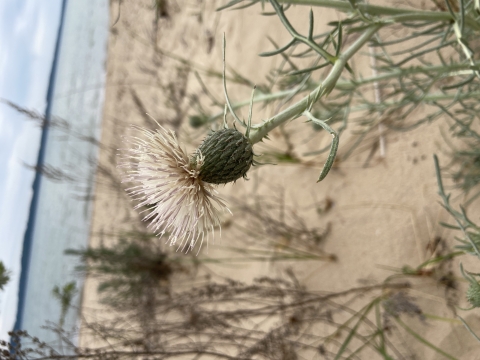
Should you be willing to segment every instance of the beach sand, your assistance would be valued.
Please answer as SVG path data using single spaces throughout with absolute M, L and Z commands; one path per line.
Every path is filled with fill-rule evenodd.
M 312 252 L 334 254 L 337 261 L 321 260 L 208 265 L 211 272 L 245 281 L 266 275 L 282 277 L 286 268 L 292 268 L 301 284 L 311 290 L 326 291 L 341 291 L 360 286 L 380 283 L 405 265 L 416 266 L 434 256 L 428 245 L 438 238 L 449 247 L 454 243 L 452 234 L 439 225 L 439 221 L 452 222 L 439 204 L 433 159 L 433 154 L 438 153 L 442 162 L 440 129 L 446 126 L 441 120 L 409 132 L 385 132 L 385 157 L 373 148 L 380 134 L 375 129 L 347 160 L 342 160 L 353 141 L 354 120 L 341 139 L 338 162 L 324 181 L 316 182 L 327 153 L 307 158 L 301 154 L 327 146 L 331 138 L 324 132 L 316 132 L 302 119 L 298 119 L 271 133 L 271 141 L 254 149 L 260 154 L 288 148 L 289 141 L 295 146 L 291 152 L 304 161 L 303 165 L 282 163 L 257 167 L 248 173 L 250 181 L 241 180 L 218 188 L 221 196 L 251 199 L 257 196 L 283 197 L 285 204 L 312 226 L 332 230 Z M 227 47 L 226 62 L 228 68 L 258 84 L 263 82 L 271 69 L 282 61 L 279 56 L 263 58 L 257 55 L 273 48 L 268 36 L 279 45 L 289 42 L 289 35 L 276 16 L 261 17 L 259 5 L 240 11 L 214 11 L 223 1 L 169 1 L 168 16 L 156 21 L 151 1 L 123 1 L 120 10 L 117 1 L 111 1 L 112 25 L 108 51 L 106 92 L 100 156 L 90 243 L 93 247 L 111 241 L 112 236 L 131 229 L 133 223 L 141 230 L 140 215 L 132 209 L 132 202 L 125 192 L 117 165 L 117 149 L 124 147 L 121 137 L 133 134 L 132 124 L 152 128 L 157 125 L 144 113 L 149 114 L 165 127 L 174 129 L 190 151 L 199 144 L 208 129 L 194 130 L 188 125 L 188 115 L 196 114 L 195 98 L 200 99 L 206 111 L 213 113 L 221 112 L 205 94 L 195 75 L 195 69 L 218 102 L 224 102 L 220 78 L 205 75 L 208 70 L 220 74 L 222 67 L 222 33 L 226 35 Z M 430 320 L 424 324 L 414 319 L 406 319 L 409 325 L 436 345 L 461 359 L 473 359 L 467 353 L 477 345 L 461 324 Z M 441 317 L 452 318 L 454 313 L 446 306 L 446 297 L 457 295 L 453 291 L 446 296 L 444 287 L 431 277 L 409 279 L 413 287 L 409 293 L 427 313 Z M 250 242 L 243 242 L 236 231 L 226 226 L 222 231 L 222 238 L 201 251 L 197 258 L 225 256 L 228 246 L 255 246 Z M 98 301 L 95 279 L 88 278 L 84 287 L 82 313 L 89 320 L 111 316 Z M 403 333 L 403 344 L 419 359 L 436 359 L 438 354 Z M 306 32 L 309 7 L 294 7 L 287 12 L 292 24 L 301 31 Z M 326 31 L 328 22 L 340 18 L 336 12 L 315 9 L 315 32 Z M 252 86 L 239 85 L 228 81 L 229 94 L 233 102 L 249 99 Z M 352 61 L 353 70 L 366 76 L 371 76 L 369 58 Z M 276 108 L 270 105 L 264 108 L 255 106 L 253 120 L 257 122 L 274 114 Z M 293 245 L 295 240 L 278 237 L 276 246 Z M 181 59 L 190 61 L 195 67 L 188 69 L 182 65 Z M 92 338 L 81 338 L 82 345 L 92 344 Z M 315 73 L 316 80 L 326 75 L 325 70 Z M 454 261 L 450 268 L 458 276 L 458 267 Z M 247 108 L 242 108 L 241 115 L 247 117 Z M 368 95 L 374 100 L 373 87 Z M 229 221 L 237 221 L 235 214 Z M 470 314 L 470 320 L 479 318 Z

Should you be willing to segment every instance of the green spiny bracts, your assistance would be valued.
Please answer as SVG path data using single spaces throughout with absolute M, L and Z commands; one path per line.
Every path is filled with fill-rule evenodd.
M 466 297 L 469 303 L 474 307 L 480 307 L 480 285 L 479 283 L 475 281 L 476 282 L 471 282 L 469 288 L 468 288 L 466 293 Z
M 219 184 L 231 182 L 245 176 L 253 162 L 253 151 L 251 141 L 236 129 L 224 129 L 213 132 L 206 137 L 194 156 L 195 163 L 199 154 L 203 157 L 203 162 L 200 169 L 200 179 L 208 183 Z

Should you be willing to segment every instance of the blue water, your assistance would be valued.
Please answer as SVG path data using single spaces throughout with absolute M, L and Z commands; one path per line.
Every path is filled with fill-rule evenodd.
M 100 138 L 106 70 L 107 45 L 109 29 L 109 0 L 65 0 L 63 15 L 48 95 L 47 118 L 56 123 L 61 119 L 62 126 L 49 126 L 43 132 L 38 164 L 60 171 L 54 177 L 37 174 L 34 185 L 34 192 L 24 244 L 19 295 L 19 304 L 15 329 L 23 329 L 44 341 L 56 343 L 58 336 L 42 327 L 49 322 L 58 323 L 61 315 L 60 303 L 52 295 L 53 286 L 62 286 L 71 281 L 77 281 L 77 286 L 81 291 L 82 281 L 73 270 L 78 264 L 73 257 L 63 255 L 66 249 L 85 247 L 88 243 L 92 210 L 92 197 L 94 189 L 95 164 L 98 156 L 98 142 Z M 78 310 L 81 300 L 80 292 L 73 300 L 73 309 L 68 312 L 65 321 L 65 329 L 71 329 L 79 324 Z

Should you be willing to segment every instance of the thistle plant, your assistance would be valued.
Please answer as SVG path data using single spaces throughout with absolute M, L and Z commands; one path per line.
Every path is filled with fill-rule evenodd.
M 213 236 L 214 228 L 220 226 L 219 213 L 227 210 L 226 205 L 215 193 L 214 184 L 224 184 L 244 177 L 253 163 L 254 145 L 267 138 L 272 130 L 293 120 L 301 118 L 326 131 L 331 137 L 330 147 L 309 153 L 313 155 L 329 152 L 317 181 L 322 181 L 332 168 L 339 146 L 339 139 L 349 124 L 349 114 L 361 111 L 368 113 L 356 122 L 358 137 L 344 149 L 343 158 L 347 158 L 372 129 L 381 126 L 378 136 L 382 141 L 385 130 L 409 130 L 443 116 L 454 122 L 456 128 L 469 129 L 480 110 L 477 99 L 480 94 L 480 65 L 475 57 L 480 27 L 480 6 L 478 1 L 460 0 L 457 6 L 446 0 L 444 8 L 435 2 L 436 11 L 370 5 L 356 0 L 269 0 L 273 13 L 266 11 L 266 0 L 232 0 L 219 9 L 237 9 L 260 4 L 266 15 L 275 14 L 291 36 L 291 40 L 280 46 L 271 41 L 276 48 L 259 56 L 281 56 L 284 60 L 275 73 L 286 76 L 278 82 L 281 91 L 274 92 L 278 76 L 258 86 L 257 95 L 254 88 L 250 99 L 236 103 L 231 101 L 227 91 L 225 63 L 225 35 L 223 41 L 223 91 L 226 104 L 218 114 L 208 116 L 203 112 L 189 117 L 193 126 L 223 118 L 223 129 L 208 136 L 191 158 L 181 151 L 176 141 L 166 140 L 162 146 L 140 140 L 130 158 L 134 163 L 126 180 L 138 183 L 129 192 L 140 200 L 139 206 L 153 209 L 145 218 L 159 234 L 170 233 L 170 242 L 188 250 Z M 321 34 L 314 34 L 314 10 L 310 9 L 307 33 L 302 35 L 288 20 L 288 7 L 294 4 L 335 9 L 346 14 L 342 20 L 330 22 L 331 30 Z M 372 50 L 369 55 L 376 67 L 373 76 L 364 78 L 364 74 L 356 74 L 348 62 L 368 44 Z M 259 122 L 252 122 L 252 108 L 254 103 L 268 104 L 274 101 L 280 102 L 273 116 Z M 365 95 L 365 90 L 373 84 L 377 93 L 377 101 L 371 102 Z M 235 110 L 250 105 L 248 120 L 240 119 Z M 319 69 L 327 69 L 327 75 L 315 81 L 315 75 Z M 233 120 L 234 128 L 227 129 L 227 109 Z M 168 146 L 176 149 L 169 155 L 156 156 L 155 152 L 169 153 Z M 164 135 L 145 134 L 150 140 L 159 139 Z M 158 165 L 168 157 L 169 166 Z M 392 36 L 392 32 L 401 30 L 401 36 Z M 420 118 L 416 114 L 418 109 L 425 110 Z M 245 128 L 244 134 L 237 130 L 236 126 Z M 172 169 L 176 175 L 165 175 Z M 243 85 L 253 83 L 242 80 Z M 310 65 L 305 67 L 305 61 L 310 61 Z
M 460 243 L 457 248 L 467 254 L 474 256 L 480 260 L 480 227 L 471 220 L 467 214 L 466 210 L 460 205 L 460 212 L 451 205 L 450 198 L 451 194 L 446 194 L 441 174 L 439 162 L 436 155 L 434 158 L 438 185 L 439 189 L 439 194 L 442 198 L 443 206 L 455 221 L 456 225 L 448 224 L 442 224 L 446 227 L 461 231 L 463 238 L 455 238 Z M 479 274 L 470 272 L 465 270 L 462 263 L 460 263 L 460 270 L 462 275 L 469 285 L 465 295 L 466 299 L 470 304 L 472 308 L 460 310 L 470 310 L 474 308 L 480 307 L 480 285 L 476 278 Z M 457 315 L 470 333 L 480 342 L 480 338 L 476 335 L 463 318 Z
M 326 115 L 323 122 L 332 128 L 334 122 L 341 121 L 341 126 L 336 130 L 339 136 L 351 122 L 349 116 L 360 111 L 368 113 L 356 122 L 358 137 L 345 150 L 343 158 L 348 157 L 368 134 L 379 125 L 389 130 L 409 130 L 443 116 L 453 122 L 457 129 L 468 130 L 478 113 L 479 77 L 479 64 L 475 57 L 480 27 L 478 1 L 459 1 L 457 6 L 452 6 L 448 0 L 442 8 L 435 3 L 437 11 L 376 6 L 355 0 L 343 1 L 334 0 L 294 1 L 280 1 L 288 5 L 307 5 L 313 8 L 333 8 L 348 15 L 340 21 L 329 22 L 333 30 L 322 34 L 313 34 L 314 16 L 311 10 L 308 35 L 301 35 L 288 21 L 286 10 L 277 0 L 272 0 L 271 4 L 282 23 L 293 37 L 286 45 L 276 46 L 275 50 L 259 54 L 265 56 L 281 55 L 284 59 L 276 73 L 288 78 L 303 76 L 303 80 L 289 89 L 277 92 L 267 91 L 255 98 L 254 102 L 268 103 L 277 100 L 288 103 L 298 94 L 307 93 L 306 97 L 257 126 L 254 138 L 282 122 L 304 115 L 311 120 L 310 114 L 322 113 Z M 368 55 L 374 58 L 375 71 L 373 77 L 354 73 L 347 62 L 368 42 L 372 52 Z M 232 0 L 222 8 L 241 8 L 261 3 L 265 7 L 265 1 L 248 1 Z M 373 102 L 365 96 L 366 90 L 373 85 L 378 92 L 378 101 Z M 318 81 L 313 80 L 315 73 L 330 66 L 329 74 Z M 299 60 L 311 59 L 311 66 L 306 67 L 299 64 Z M 246 100 L 231 105 L 235 107 L 245 106 Z M 352 37 L 357 38 L 349 47 L 343 50 Z M 349 71 L 349 78 L 341 78 L 345 69 Z M 273 87 L 273 82 L 261 88 L 269 90 Z M 332 146 L 330 150 L 330 156 L 337 149 Z M 423 110 L 421 117 L 417 115 L 419 108 Z M 210 117 L 210 122 L 217 118 L 216 114 Z M 320 153 L 329 149 L 323 149 L 311 155 Z M 322 126 L 331 134 L 330 130 Z

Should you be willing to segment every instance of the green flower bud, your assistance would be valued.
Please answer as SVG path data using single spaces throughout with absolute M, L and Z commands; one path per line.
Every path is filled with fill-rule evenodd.
M 199 156 L 202 158 L 199 177 L 203 181 L 208 183 L 219 184 L 231 182 L 245 176 L 253 162 L 253 151 L 251 141 L 236 129 L 223 129 L 214 132 L 207 136 L 198 149 L 192 160 L 200 165 Z
M 476 282 L 470 282 L 470 285 L 466 293 L 466 297 L 468 301 L 472 306 L 476 307 L 480 307 L 480 284 L 475 281 Z

